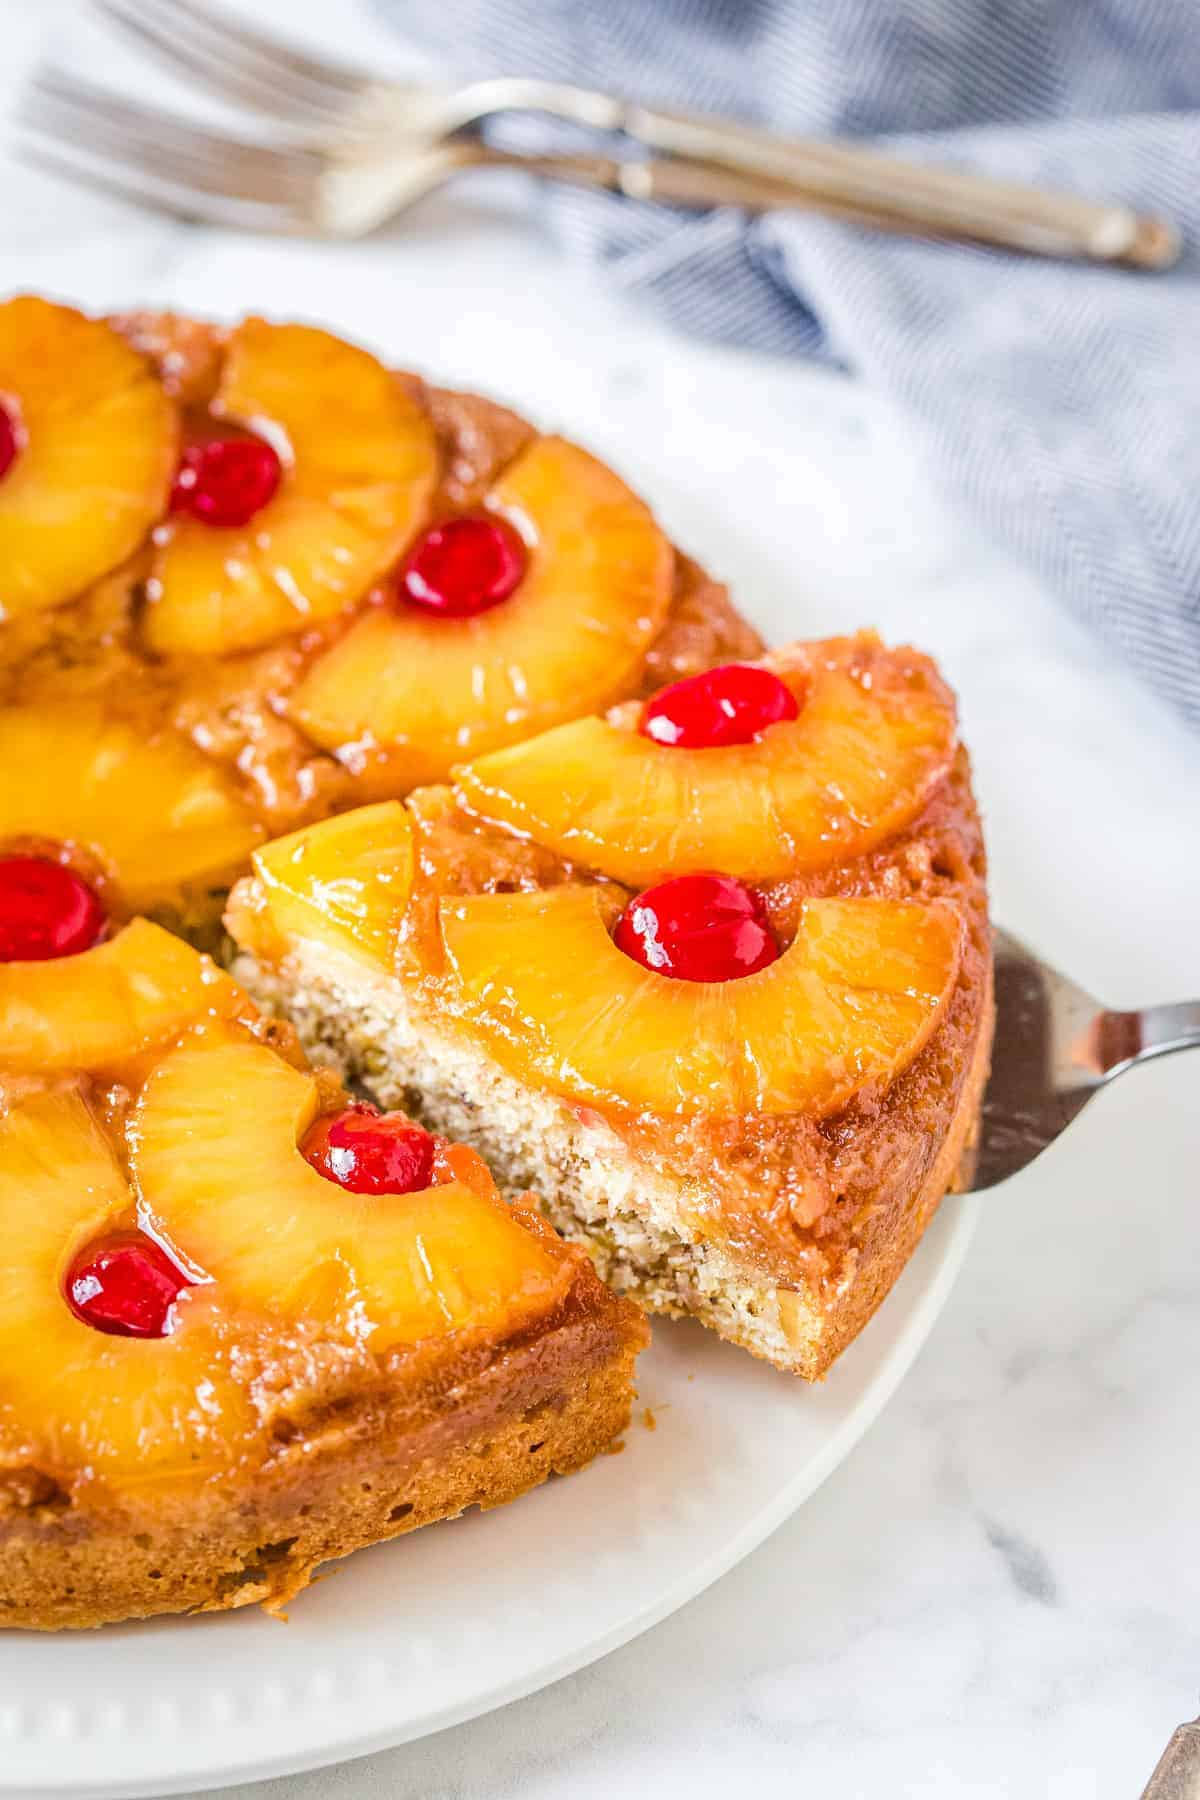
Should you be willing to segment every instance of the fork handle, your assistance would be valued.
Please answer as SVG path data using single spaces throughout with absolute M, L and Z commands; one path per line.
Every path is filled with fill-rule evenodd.
M 629 105 L 623 108 L 623 128 L 632 136 L 657 149 L 804 183 L 834 205 L 864 207 L 926 235 L 963 237 L 1042 255 L 1121 263 L 1140 268 L 1162 268 L 1175 260 L 1179 251 L 1178 235 L 1166 221 L 1140 216 L 1122 203 L 1096 201 L 938 165 L 916 163 L 856 144 L 787 138 L 733 121 Z
M 899 231 L 911 232 L 912 226 L 862 205 L 842 205 L 809 188 L 805 183 L 686 158 L 626 160 L 594 154 L 535 155 L 503 151 L 473 140 L 470 154 L 460 158 L 460 166 L 503 168 L 571 184 L 617 193 L 632 199 L 704 210 L 728 206 L 753 211 L 792 207 L 816 211 Z
M 1141 1800 L 1200 1800 L 1200 1721 L 1193 1721 L 1177 1728 L 1143 1792 Z
M 755 212 L 788 208 L 813 212 L 894 234 L 969 240 L 1046 256 L 1080 255 L 1043 231 L 1035 235 L 1021 219 L 950 218 L 934 209 L 856 199 L 847 191 L 832 191 L 826 180 L 809 180 L 688 158 L 624 160 L 596 155 L 530 155 L 506 152 L 466 139 L 473 147 L 460 166 L 506 167 L 547 178 L 623 194 L 629 198 L 697 209 L 732 207 Z
M 588 126 L 622 131 L 650 148 L 693 161 L 788 183 L 801 195 L 789 202 L 893 232 L 981 242 L 1037 255 L 1118 263 L 1147 270 L 1168 267 L 1179 256 L 1179 235 L 1168 221 L 1140 215 L 1121 203 L 1096 201 L 946 167 L 909 161 L 854 142 L 795 138 L 715 116 L 653 108 L 564 83 L 501 77 L 466 88 L 460 124 L 472 123 L 492 112 L 511 109 L 535 110 Z M 400 96 L 391 122 L 403 130 L 404 107 Z M 375 120 L 383 125 L 387 107 Z

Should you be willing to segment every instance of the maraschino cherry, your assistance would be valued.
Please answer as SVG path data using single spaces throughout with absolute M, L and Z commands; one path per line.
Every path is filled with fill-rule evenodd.
M 82 952 L 97 944 L 107 922 L 101 902 L 91 887 L 69 868 L 49 858 L 29 855 L 13 855 L 0 858 L 0 962 L 49 960 Z
M 321 1175 L 353 1193 L 377 1195 L 402 1194 L 421 1190 L 434 1184 L 435 1139 L 400 1113 L 380 1113 L 368 1106 L 359 1104 L 316 1120 L 300 1145 L 303 1156 Z
M 262 439 L 245 437 L 200 441 L 185 448 L 177 473 L 171 501 L 172 511 L 187 514 L 207 525 L 223 528 L 243 527 L 274 498 L 283 472 L 277 452 Z
M 799 708 L 795 693 L 772 671 L 752 665 L 727 664 L 673 683 L 647 702 L 640 721 L 640 732 L 658 743 L 672 747 L 705 748 L 752 743 L 770 725 L 797 718 Z
M 466 514 L 448 519 L 426 531 L 408 553 L 398 572 L 397 583 L 401 599 L 424 610 L 444 617 L 472 617 L 501 603 L 513 594 L 525 573 L 526 551 L 517 533 L 501 519 L 481 514 Z
M 105 1334 L 144 1338 L 163 1338 L 172 1328 L 172 1310 L 180 1292 L 189 1285 L 189 1280 L 157 1242 L 140 1232 L 132 1231 L 113 1235 L 85 1247 L 70 1265 L 64 1286 L 69 1306 L 80 1320 Z
M 4 477 L 15 462 L 21 447 L 21 436 L 17 420 L 13 412 L 0 400 L 0 480 Z
M 674 978 L 698 982 L 721 982 L 752 974 L 774 962 L 781 952 L 760 895 L 734 878 L 713 874 L 694 874 L 672 878 L 646 890 L 630 901 L 618 920 L 613 938 L 619 948 L 647 969 Z

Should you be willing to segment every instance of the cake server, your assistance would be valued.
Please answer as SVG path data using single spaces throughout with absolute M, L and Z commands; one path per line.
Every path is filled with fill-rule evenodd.
M 996 1028 L 991 1072 L 984 1099 L 978 1156 L 971 1192 L 989 1189 L 1026 1167 L 1065 1130 L 1100 1089 L 1129 1068 L 1170 1052 L 1200 1047 L 1200 999 L 1123 1012 L 1108 1009 L 1090 993 L 1041 960 L 1014 936 L 999 929 L 995 935 Z
M 1200 1800 L 1200 1719 L 1182 1725 L 1175 1731 L 1141 1796 L 1141 1800 Z
M 796 139 L 715 116 L 649 107 L 597 91 L 539 79 L 502 77 L 462 84 L 381 81 L 377 75 L 300 52 L 202 0 L 93 0 L 94 8 L 187 77 L 228 99 L 316 136 L 326 147 L 358 139 L 386 164 L 414 143 L 440 144 L 500 111 L 535 111 L 588 127 L 620 133 L 657 152 L 789 185 L 792 197 L 761 200 L 758 204 L 802 206 L 879 230 L 982 242 L 1037 255 L 1115 262 L 1139 268 L 1164 268 L 1178 257 L 1178 235 L 1167 222 L 1138 215 L 1127 206 L 980 176 L 974 172 L 905 160 L 847 141 Z M 713 204 L 753 206 L 735 188 Z M 611 184 L 632 197 L 673 199 L 668 192 L 641 194 L 626 184 Z

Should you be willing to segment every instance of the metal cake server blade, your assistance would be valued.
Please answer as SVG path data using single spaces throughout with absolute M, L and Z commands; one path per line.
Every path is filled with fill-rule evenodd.
M 1175 1732 L 1141 1796 L 1141 1800 L 1200 1800 L 1200 1719 L 1181 1725 Z
M 976 1167 L 970 1192 L 990 1189 L 1027 1166 L 1063 1132 L 1100 1088 L 1134 1065 L 1173 1051 L 1200 1047 L 1200 999 L 1130 1011 L 1109 1011 L 1091 994 L 1042 961 L 1013 935 L 998 929 L 995 935 L 996 1028 L 991 1071 L 984 1099 Z

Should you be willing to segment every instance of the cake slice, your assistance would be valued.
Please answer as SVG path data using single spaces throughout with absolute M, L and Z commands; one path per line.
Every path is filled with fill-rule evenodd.
M 648 703 L 558 730 L 460 769 L 454 787 L 431 788 L 260 848 L 254 876 L 236 888 L 226 920 L 242 952 L 235 968 L 258 998 L 291 1019 L 311 1054 L 478 1148 L 508 1191 L 536 1187 L 555 1226 L 586 1244 L 606 1281 L 656 1311 L 693 1315 L 759 1356 L 810 1379 L 821 1376 L 886 1295 L 942 1197 L 968 1170 L 991 1046 L 991 965 L 982 838 L 951 696 L 927 658 L 863 634 L 717 670 L 665 689 Z
M 71 1628 L 163 1613 L 285 1603 L 324 1561 L 475 1506 L 492 1507 L 594 1458 L 628 1422 L 634 1362 L 648 1335 L 639 1310 L 604 1289 L 582 1249 L 562 1243 L 525 1196 L 506 1204 L 476 1152 L 347 1095 L 330 1073 L 310 1071 L 287 1028 L 263 1019 L 226 974 L 146 919 L 121 925 L 67 854 L 0 856 L 0 1627 Z

